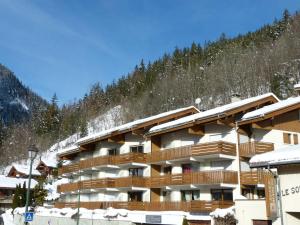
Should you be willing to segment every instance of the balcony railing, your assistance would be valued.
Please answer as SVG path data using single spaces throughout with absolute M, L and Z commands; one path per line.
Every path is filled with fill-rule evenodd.
M 264 184 L 266 180 L 265 179 L 270 176 L 270 172 L 262 171 L 258 170 L 258 171 L 241 172 L 241 184 L 246 185 L 251 185 Z
M 143 153 L 126 153 L 128 154 L 124 154 L 113 156 L 101 156 L 93 158 L 86 159 L 79 162 L 75 163 L 59 168 L 58 173 L 60 176 L 67 173 L 78 172 L 79 170 L 83 170 L 99 166 L 108 165 L 117 165 L 129 163 L 133 162 L 140 163 L 146 163 L 147 159 L 147 154 Z
M 152 162 L 156 162 L 163 161 L 180 159 L 189 157 L 198 156 L 217 154 L 236 155 L 235 144 L 227 142 L 222 141 L 218 141 L 216 142 L 212 142 L 192 145 L 180 147 L 175 148 L 167 149 L 157 152 L 152 152 L 152 153 L 149 157 L 149 161 Z
M 248 157 L 248 158 L 253 156 L 257 154 L 265 153 L 266 152 L 273 151 L 274 149 L 274 145 L 273 143 L 263 142 L 253 141 L 255 142 L 251 142 L 241 143 L 239 148 L 240 150 L 240 156 L 243 157 Z
M 70 183 L 59 185 L 57 189 L 58 192 L 70 192 L 80 190 L 92 189 L 103 188 L 112 188 L 133 187 L 148 187 L 149 185 L 149 178 L 145 177 L 139 177 L 135 176 L 137 177 L 129 177 L 111 178 L 107 178 L 91 180 L 80 181 L 75 183 Z
M 199 184 L 215 184 L 226 183 L 235 184 L 238 182 L 237 177 L 237 172 L 233 171 L 229 171 L 222 170 L 218 171 L 205 171 L 195 172 L 180 174 L 172 174 L 154 177 L 150 177 L 150 186 L 153 187 L 159 187 L 177 185 Z
M 90 209 L 106 209 L 109 207 L 120 209 L 136 210 L 157 211 L 177 211 L 200 212 L 209 212 L 213 211 L 217 208 L 227 208 L 233 205 L 233 201 L 204 201 L 198 200 L 200 201 L 183 202 L 185 201 L 179 202 L 80 202 L 80 207 Z M 55 208 L 78 208 L 78 202 L 71 202 L 67 203 L 63 202 L 55 202 Z

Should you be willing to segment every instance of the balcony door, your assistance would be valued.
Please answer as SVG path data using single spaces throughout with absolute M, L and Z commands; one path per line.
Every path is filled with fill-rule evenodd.
M 131 202 L 141 202 L 142 200 L 142 198 L 143 192 L 128 192 L 128 201 Z
M 212 189 L 211 192 L 212 200 L 215 201 L 232 201 L 233 199 L 232 189 Z
M 200 200 L 200 190 L 182 190 L 181 193 L 181 200 L 184 201 Z
M 130 168 L 129 171 L 129 176 L 134 177 L 142 177 L 143 175 L 143 168 Z

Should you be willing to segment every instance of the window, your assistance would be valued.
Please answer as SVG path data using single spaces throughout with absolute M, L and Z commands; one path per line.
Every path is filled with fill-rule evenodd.
M 166 166 L 168 167 L 164 167 L 164 168 L 163 171 L 164 169 L 164 174 L 171 174 L 172 168 L 172 166 Z
M 254 189 L 248 188 L 243 188 L 242 191 L 242 195 L 246 197 L 248 199 L 254 199 Z
M 200 198 L 200 190 L 182 190 L 181 193 L 181 199 L 182 201 L 186 201 L 199 200 Z
M 257 191 L 257 195 L 259 199 L 264 199 L 265 197 L 265 190 L 263 189 L 258 189 Z
M 130 152 L 135 153 L 143 153 L 144 151 L 144 146 L 142 145 L 138 145 L 136 146 L 131 146 L 130 148 Z
M 130 202 L 141 202 L 142 200 L 142 194 L 144 193 L 140 192 L 128 192 L 129 203 Z
M 130 168 L 129 171 L 129 176 L 143 176 L 143 168 Z
M 182 167 L 183 173 L 188 173 L 192 172 L 192 168 L 191 164 L 182 164 Z
M 111 156 L 119 155 L 118 154 L 118 152 L 116 148 L 112 148 L 114 149 L 109 149 L 108 151 L 108 155 Z
M 291 144 L 291 134 L 289 133 L 283 133 L 283 140 L 284 144 Z
M 231 189 L 213 189 L 211 190 L 212 200 L 220 201 L 224 200 L 231 201 L 233 200 L 233 196 L 232 191 Z
M 293 134 L 293 136 L 294 144 L 297 145 L 298 143 L 298 135 L 297 134 Z

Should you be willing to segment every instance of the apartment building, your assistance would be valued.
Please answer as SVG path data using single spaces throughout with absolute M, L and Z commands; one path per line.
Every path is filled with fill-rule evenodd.
M 218 208 L 227 208 L 233 205 L 235 199 L 240 199 L 242 194 L 249 199 L 270 199 L 269 193 L 265 189 L 267 184 L 272 177 L 268 173 L 250 169 L 249 164 L 250 157 L 256 154 L 267 152 L 283 145 L 293 143 L 297 145 L 298 129 L 289 126 L 298 118 L 289 116 L 287 108 L 295 113 L 300 107 L 298 97 L 290 104 L 284 104 L 274 95 L 270 93 L 238 101 L 203 112 L 199 111 L 193 107 L 176 110 L 133 122 L 80 139 L 76 146 L 66 149 L 59 154 L 59 158 L 70 160 L 70 164 L 62 166 L 59 170 L 59 175 L 69 178 L 70 183 L 58 186 L 58 191 L 62 193 L 60 201 L 56 203 L 56 207 L 81 207 L 93 209 L 105 209 L 109 207 L 132 210 L 141 214 L 135 223 L 155 223 L 149 220 L 149 214 L 157 213 L 156 224 L 181 224 L 181 221 L 171 221 L 170 216 L 165 218 L 163 211 L 185 212 L 186 217 L 195 224 L 210 224 L 210 218 L 209 213 Z M 283 105 L 278 115 L 278 120 L 271 116 L 272 126 L 264 122 L 266 116 L 265 109 L 276 104 Z M 262 123 L 257 120 L 260 115 Z M 264 113 L 259 115 L 260 109 Z

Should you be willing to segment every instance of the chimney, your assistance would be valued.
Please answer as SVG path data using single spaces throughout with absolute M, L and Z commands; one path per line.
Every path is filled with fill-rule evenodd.
M 241 95 L 236 93 L 235 93 L 231 95 L 231 103 L 240 101 L 241 99 Z
M 294 85 L 294 89 L 297 94 L 297 96 L 300 96 L 300 83 L 298 83 Z

